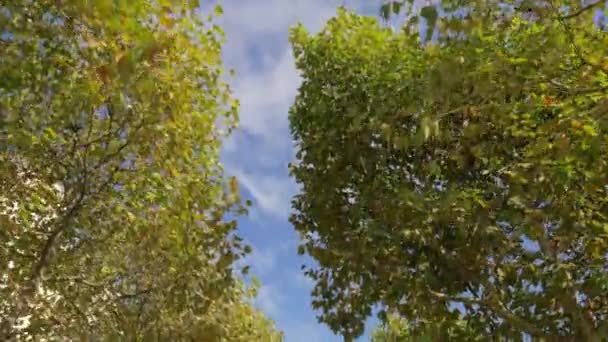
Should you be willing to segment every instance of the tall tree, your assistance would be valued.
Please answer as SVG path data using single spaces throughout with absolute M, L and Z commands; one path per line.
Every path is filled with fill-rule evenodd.
M 524 334 L 549 340 L 570 339 L 597 341 L 608 334 L 608 277 L 608 216 L 608 35 L 591 22 L 599 5 L 589 7 L 566 1 L 525 1 L 518 4 L 479 0 L 466 2 L 465 16 L 440 16 L 437 7 L 426 7 L 412 16 L 423 16 L 437 25 L 436 41 L 423 45 L 409 23 L 397 32 L 382 27 L 374 18 L 357 16 L 341 9 L 320 33 L 311 37 L 301 25 L 292 30 L 290 39 L 303 82 L 290 113 L 290 123 L 298 151 L 291 172 L 302 187 L 293 202 L 295 210 L 291 220 L 303 239 L 300 252 L 312 255 L 320 264 L 305 271 L 315 282 L 313 305 L 321 311 L 320 319 L 349 340 L 361 334 L 372 307 L 377 304 L 407 320 L 413 334 L 439 323 L 449 326 L 464 319 L 467 331 L 483 336 L 501 336 L 518 339 Z M 448 10 L 455 10 L 465 2 L 441 1 Z
M 0 8 L 0 230 L 0 340 L 193 340 L 200 341 L 235 340 L 276 340 L 280 337 L 269 322 L 248 304 L 251 294 L 233 274 L 233 263 L 249 250 L 234 233 L 236 223 L 223 217 L 243 213 L 234 178 L 226 184 L 217 156 L 221 140 L 237 123 L 237 105 L 222 77 L 220 51 L 223 35 L 210 16 L 205 19 L 196 8 L 198 1 L 101 0 L 97 1 L 44 0 L 3 2 Z

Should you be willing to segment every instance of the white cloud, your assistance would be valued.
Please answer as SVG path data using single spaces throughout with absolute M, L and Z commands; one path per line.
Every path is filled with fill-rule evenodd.
M 257 276 L 263 276 L 269 273 L 275 268 L 278 255 L 273 249 L 264 249 L 254 248 L 251 254 L 247 255 L 245 258 L 238 260 L 239 266 L 250 265 L 253 273 Z
M 224 30 L 226 34 L 226 43 L 224 47 L 224 58 L 229 66 L 236 69 L 239 75 L 246 72 L 259 71 L 260 67 L 266 68 L 288 47 L 287 36 L 288 28 L 300 21 L 312 29 L 319 29 L 327 19 L 334 15 L 336 7 L 342 2 L 334 0 L 259 0 L 253 1 L 231 0 L 207 2 L 203 3 L 203 12 L 207 13 L 216 4 L 220 2 L 224 10 L 224 15 L 216 21 Z M 252 58 L 251 51 L 262 51 L 260 57 Z
M 275 317 L 279 317 L 281 312 L 281 303 L 283 299 L 283 296 L 278 290 L 275 286 L 269 285 L 262 285 L 258 290 L 258 294 L 254 301 L 254 305 L 269 315 Z
M 246 188 L 253 197 L 260 208 L 266 213 L 278 219 L 286 220 L 289 215 L 291 208 L 290 200 L 293 194 L 294 186 L 288 178 L 284 177 L 277 177 L 267 173 L 253 173 L 243 171 L 240 167 L 226 164 L 225 168 L 227 169 L 228 174 L 236 176 L 240 184 Z
M 241 104 L 241 114 L 240 127 L 249 133 L 262 138 L 267 143 L 277 143 L 277 134 L 282 136 L 282 141 L 289 141 L 287 111 L 296 94 L 300 82 L 300 78 L 295 69 L 291 51 L 286 49 L 279 58 L 274 59 L 274 67 L 263 72 L 256 72 L 243 75 L 235 85 L 235 93 Z
M 232 24 L 247 28 L 249 33 L 271 33 L 286 27 L 298 20 L 306 20 L 309 25 L 319 26 L 328 18 L 322 14 L 331 15 L 341 1 L 323 0 L 293 0 L 289 1 L 281 0 L 268 0 L 264 1 L 225 1 L 224 10 L 226 14 L 227 24 Z M 244 14 L 244 16 L 234 16 L 235 13 Z M 233 17 L 229 17 L 232 13 Z
M 278 250 L 282 253 L 284 253 L 288 251 L 294 251 L 296 250 L 299 243 L 299 241 L 297 237 L 298 236 L 294 234 L 294 236 L 283 240 L 278 243 Z
M 298 272 L 294 272 L 292 279 L 293 284 L 298 287 L 309 291 L 312 290 L 315 284 L 313 280 L 309 277 L 304 274 L 302 270 Z

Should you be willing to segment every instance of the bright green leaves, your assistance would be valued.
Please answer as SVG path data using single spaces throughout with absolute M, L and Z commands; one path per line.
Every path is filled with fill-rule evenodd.
M 374 303 L 382 305 L 414 323 L 412 327 L 464 332 L 469 339 L 482 338 L 490 328 L 494 334 L 518 339 L 522 332 L 548 339 L 564 336 L 593 339 L 606 327 L 595 318 L 579 317 L 564 327 L 555 322 L 576 311 L 571 302 L 577 292 L 595 298 L 591 315 L 599 318 L 608 302 L 597 296 L 601 282 L 597 270 L 608 248 L 605 225 L 608 144 L 605 117 L 606 73 L 600 66 L 600 56 L 608 54 L 597 30 L 582 21 L 573 21 L 576 49 L 570 40 L 571 33 L 551 14 L 530 22 L 522 12 L 507 16 L 485 1 L 470 2 L 476 14 L 459 22 L 460 38 L 440 36 L 438 44 L 421 47 L 414 32 L 406 30 L 394 34 L 370 20 L 341 10 L 319 35 L 310 36 L 302 27 L 292 30 L 290 39 L 304 80 L 290 114 L 290 124 L 299 149 L 290 170 L 303 189 L 293 202 L 296 212 L 290 219 L 303 238 L 301 250 L 317 259 L 321 267 L 307 271 L 316 283 L 312 304 L 321 309 L 321 319 L 336 331 L 351 337 L 360 333 L 360 322 Z M 436 20 L 442 33 L 455 25 L 428 8 L 422 10 L 429 21 Z M 447 309 L 450 301 L 476 308 L 459 319 Z M 449 1 L 442 3 L 453 10 L 465 2 Z M 595 59 L 587 64 L 580 62 L 591 56 Z

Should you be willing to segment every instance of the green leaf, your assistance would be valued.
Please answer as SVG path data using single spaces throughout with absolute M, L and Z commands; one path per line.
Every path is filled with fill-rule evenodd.
M 438 14 L 436 7 L 434 5 L 430 5 L 422 8 L 420 12 L 420 16 L 422 17 L 426 20 L 427 26 L 427 31 L 425 36 L 428 41 L 431 37 L 435 28 L 437 22 Z
M 223 14 L 223 9 L 221 5 L 216 5 L 213 10 L 215 15 L 218 16 L 222 16 Z

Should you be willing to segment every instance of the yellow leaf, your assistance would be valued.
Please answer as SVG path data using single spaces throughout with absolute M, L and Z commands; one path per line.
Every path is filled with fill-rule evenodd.
M 121 63 L 123 59 L 125 54 L 124 51 L 119 51 L 115 56 L 115 62 L 119 64 Z
M 238 191 L 238 183 L 235 177 L 230 177 L 229 182 L 229 189 L 231 193 L 237 193 Z
M 162 15 L 159 19 L 161 25 L 165 27 L 170 28 L 174 26 L 174 19 L 167 14 L 168 15 Z
M 174 168 L 175 167 L 169 166 L 169 170 L 168 170 L 170 175 L 173 177 L 177 177 L 179 176 L 179 172 Z
M 94 37 L 89 36 L 86 42 L 89 48 L 94 48 L 99 46 L 103 44 L 102 43 L 94 38 Z

